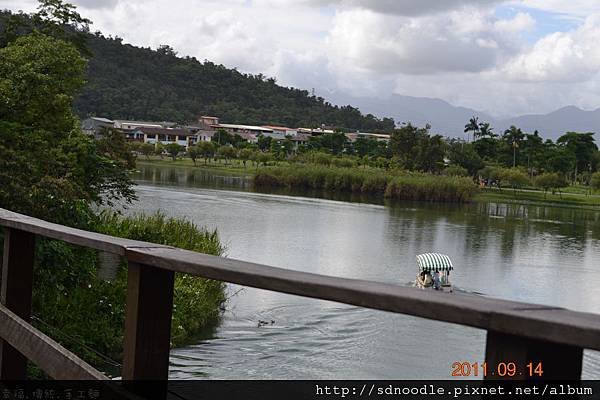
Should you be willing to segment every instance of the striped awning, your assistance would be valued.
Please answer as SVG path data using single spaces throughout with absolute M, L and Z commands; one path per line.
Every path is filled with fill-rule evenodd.
M 453 270 L 453 266 L 451 260 L 447 255 L 436 253 L 427 253 L 419 255 L 416 256 L 418 268 L 422 271 L 433 271 L 437 270 L 442 271 L 448 271 Z

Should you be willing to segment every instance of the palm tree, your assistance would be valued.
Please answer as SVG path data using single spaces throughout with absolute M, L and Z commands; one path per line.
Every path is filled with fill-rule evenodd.
M 483 123 L 479 123 L 479 134 L 476 136 L 482 138 L 486 137 L 493 138 L 497 136 L 493 131 L 493 127 L 491 127 L 490 123 L 486 122 L 481 122 Z
M 516 150 L 519 146 L 519 142 L 523 140 L 524 136 L 523 132 L 518 128 L 513 125 L 510 128 L 504 131 L 504 138 L 508 143 L 512 145 L 513 149 L 513 167 L 517 166 L 516 165 Z
M 478 117 L 473 116 L 465 126 L 464 132 L 467 133 L 472 131 L 474 133 L 473 136 L 476 137 L 480 130 L 478 122 Z M 467 142 L 468 140 L 469 142 L 469 136 L 468 138 Z

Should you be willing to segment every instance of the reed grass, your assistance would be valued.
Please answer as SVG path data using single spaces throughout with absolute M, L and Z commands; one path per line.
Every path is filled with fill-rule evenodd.
M 286 187 L 292 189 L 305 189 L 361 193 L 384 196 L 389 199 L 440 202 L 455 202 L 462 203 L 471 201 L 479 189 L 470 178 L 451 176 L 446 176 L 400 171 L 389 171 L 373 169 L 367 169 L 332 167 L 312 165 L 296 165 L 291 167 L 278 167 L 265 169 L 256 173 L 253 181 L 256 188 L 267 188 Z

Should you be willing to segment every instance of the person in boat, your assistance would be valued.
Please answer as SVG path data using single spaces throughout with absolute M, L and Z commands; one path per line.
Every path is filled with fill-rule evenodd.
M 439 290 L 441 287 L 441 282 L 439 270 L 435 270 L 434 274 L 433 275 L 433 286 L 435 290 Z
M 420 282 L 422 286 L 427 287 L 431 285 L 432 281 L 431 275 L 426 271 L 421 271 L 419 277 Z

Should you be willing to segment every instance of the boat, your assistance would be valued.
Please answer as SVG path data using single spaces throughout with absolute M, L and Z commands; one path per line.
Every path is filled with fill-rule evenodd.
M 448 291 L 452 292 L 452 286 L 449 279 L 450 272 L 454 269 L 451 261 L 448 255 L 437 253 L 425 253 L 416 256 L 417 265 L 419 270 L 416 278 L 415 285 L 420 288 L 433 288 L 439 290 Z M 439 275 L 440 285 L 436 288 L 432 279 L 437 272 Z

